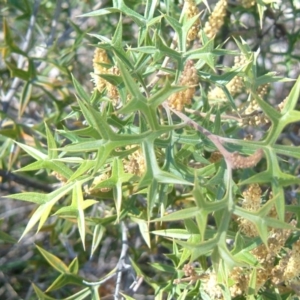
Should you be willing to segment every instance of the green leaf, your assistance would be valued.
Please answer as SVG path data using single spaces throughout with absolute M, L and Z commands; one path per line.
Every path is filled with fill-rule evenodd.
M 41 193 L 31 192 L 26 192 L 28 193 L 11 194 L 13 195 L 5 196 L 5 197 L 14 199 L 24 201 L 35 203 L 41 205 L 45 203 L 45 195 L 47 198 L 47 195 Z
M 135 300 L 135 298 L 133 298 L 123 293 L 119 293 L 124 297 L 125 300 Z
M 48 156 L 45 154 L 39 151 L 35 148 L 18 142 L 14 142 L 31 156 L 37 160 L 44 160 L 48 159 Z
M 194 234 L 193 234 L 184 229 L 166 229 L 164 230 L 157 230 L 151 231 L 151 233 L 156 235 L 163 236 L 169 238 L 180 239 L 184 240 L 188 240 L 192 235 L 196 235 Z M 200 236 L 199 233 L 197 236 L 198 236 L 200 240 Z M 157 220 L 153 220 L 152 222 L 156 221 Z
M 149 21 L 151 21 L 153 19 L 155 11 L 159 1 L 157 0 L 147 0 L 144 15 L 145 19 L 147 20 L 147 26 L 149 26 Z
M 180 210 L 164 216 L 163 217 L 152 220 L 151 222 L 165 222 L 183 220 L 193 218 L 199 214 L 199 210 L 197 208 L 193 207 L 189 208 L 183 209 Z
M 72 80 L 76 91 L 78 95 L 83 101 L 88 102 L 89 102 L 90 96 L 83 88 L 80 84 L 75 78 L 76 77 L 72 76 Z
M 284 78 L 280 76 L 276 76 L 276 72 L 270 72 L 268 73 L 263 75 L 257 78 L 256 79 L 256 88 L 257 88 L 261 85 L 263 85 L 274 82 L 287 82 L 292 81 L 292 79 Z
M 14 39 L 12 35 L 10 27 L 8 25 L 10 24 L 8 23 L 6 18 L 4 18 L 3 21 L 3 34 L 5 42 L 6 45 L 10 47 L 13 45 L 14 41 Z
M 16 240 L 8 234 L 2 231 L 0 231 L 0 241 L 3 241 L 7 243 L 14 243 L 14 244 L 18 241 Z
M 78 102 L 82 112 L 89 125 L 93 128 L 99 133 L 99 137 L 97 138 L 101 138 L 101 137 L 105 140 L 110 140 L 110 137 L 114 134 L 112 130 L 107 123 L 105 116 L 102 116 L 102 114 L 94 109 L 90 103 L 82 100 L 78 99 Z
M 131 9 L 126 5 L 125 5 L 124 1 L 121 0 L 120 3 L 120 11 L 124 13 L 124 14 L 128 16 L 139 26 L 144 26 L 146 23 L 146 19 L 141 15 L 135 11 Z
M 73 274 L 60 274 L 52 284 L 47 288 L 46 292 L 48 292 L 56 290 L 61 288 L 69 284 L 72 285 L 84 286 L 83 282 L 83 278 Z
M 178 45 L 179 51 L 185 51 L 186 45 L 186 36 L 187 34 L 184 30 L 183 32 L 183 27 L 181 23 L 180 23 L 174 18 L 168 15 L 165 15 L 164 17 L 165 19 L 175 31 L 177 33 L 178 39 Z
M 20 100 L 20 104 L 19 108 L 18 117 L 21 118 L 31 98 L 33 86 L 32 85 L 29 80 L 24 84 L 22 91 Z M 28 78 L 26 79 L 28 80 Z
M 48 296 L 43 292 L 33 283 L 32 284 L 33 288 L 39 300 L 56 300 L 56 298 L 51 298 L 53 297 Z
M 133 97 L 134 98 L 145 103 L 146 103 L 146 99 L 142 94 L 139 87 L 134 80 L 126 68 L 122 61 L 118 59 L 118 65 L 124 82 L 128 90 Z
M 88 287 L 78 292 L 73 295 L 63 299 L 64 300 L 84 300 L 89 299 L 89 296 L 90 298 L 92 292 L 90 287 Z
M 46 134 L 47 138 L 48 154 L 49 159 L 54 159 L 58 157 L 57 150 L 56 151 L 57 146 L 53 136 L 50 131 L 48 126 L 45 122 Z
M 85 248 L 85 225 L 83 197 L 82 191 L 81 182 L 76 181 L 73 188 L 72 198 L 72 202 L 71 206 L 77 210 L 77 223 L 80 236 L 83 246 L 84 250 Z M 96 203 L 98 201 L 94 200 L 92 204 Z
M 201 77 L 214 83 L 221 86 L 225 85 L 228 83 L 243 70 L 244 66 L 242 66 L 237 68 L 236 68 L 221 75 L 216 75 L 208 73 L 202 71 L 198 71 L 198 73 Z
M 93 11 L 79 16 L 80 17 L 89 17 L 102 16 L 108 14 L 120 12 L 121 11 L 117 8 L 111 7 L 107 8 L 105 8 Z
M 273 148 L 277 155 L 278 154 L 285 155 L 296 158 L 300 158 L 300 146 L 295 146 L 281 145 L 275 144 L 277 145 L 273 145 Z
M 296 105 L 298 101 L 300 93 L 300 75 L 297 80 L 287 98 L 283 109 L 281 113 L 283 114 L 283 115 L 289 111 L 290 111 L 295 108 Z
M 5 63 L 8 68 L 10 71 L 10 76 L 12 77 L 16 77 L 21 79 L 27 82 L 30 78 L 30 74 L 29 71 L 25 71 L 22 69 L 18 68 L 13 64 L 6 61 Z M 24 96 L 28 96 L 29 95 L 28 93 L 32 87 L 29 87 L 29 83 L 28 85 L 28 92 L 24 91 Z M 23 101 L 28 99 L 24 98 L 23 97 Z
M 146 221 L 140 218 L 131 217 L 131 220 L 136 223 L 138 224 L 140 232 L 145 242 L 150 249 L 151 247 L 151 241 L 149 231 L 149 223 Z
M 27 232 L 32 229 L 35 224 L 39 221 L 38 231 L 39 231 L 47 219 L 51 211 L 54 204 L 62 197 L 72 189 L 74 183 L 69 183 L 56 190 L 49 194 L 31 193 L 24 193 L 11 195 L 8 197 L 15 199 L 23 201 L 27 201 L 36 203 L 40 205 L 31 217 L 20 239 L 21 240 Z
M 52 267 L 53 268 L 59 272 L 59 273 L 64 274 L 69 272 L 69 268 L 57 257 L 51 253 L 36 245 L 36 247 L 43 256 Z
M 196 65 L 200 70 L 200 66 L 203 65 L 203 62 L 207 64 L 214 72 L 215 70 L 215 62 L 217 53 L 214 49 L 214 40 L 210 40 L 201 48 L 193 49 L 186 52 L 183 56 L 187 59 L 197 59 L 199 60 Z M 204 73 L 202 74 L 206 74 L 208 73 Z
M 69 269 L 70 273 L 75 274 L 77 274 L 79 269 L 79 264 L 78 259 L 76 256 L 71 263 L 70 262 Z
M 91 253 L 90 256 L 92 257 L 93 255 L 100 243 L 106 230 L 106 228 L 100 224 L 96 224 L 93 233 L 93 237 L 91 249 Z
M 155 94 L 148 99 L 148 105 L 156 107 L 161 104 L 168 99 L 168 97 L 172 95 L 172 94 L 186 89 L 189 87 L 179 86 L 171 86 L 169 82 L 170 81 L 167 81 L 162 88 L 158 90 Z

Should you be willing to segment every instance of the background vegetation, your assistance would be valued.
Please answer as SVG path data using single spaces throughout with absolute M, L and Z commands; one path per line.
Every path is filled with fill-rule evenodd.
M 1 190 L 0 213 L 0 298 L 7 299 L 296 299 L 299 294 L 299 156 L 299 112 L 300 6 L 297 0 L 281 1 L 170 1 L 11 1 L 7 0 L 1 7 L 1 33 L 0 89 L 1 95 L 0 162 Z

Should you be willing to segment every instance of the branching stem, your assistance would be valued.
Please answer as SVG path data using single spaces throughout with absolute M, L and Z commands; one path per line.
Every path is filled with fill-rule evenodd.
M 255 153 L 248 157 L 241 156 L 238 152 L 230 153 L 232 152 L 227 151 L 223 145 L 224 141 L 221 137 L 212 133 L 208 130 L 200 125 L 190 118 L 183 113 L 172 108 L 165 102 L 163 105 L 166 110 L 171 110 L 175 114 L 188 125 L 191 126 L 204 135 L 215 145 L 218 150 L 223 156 L 225 160 L 229 174 L 232 169 L 242 168 L 246 168 L 255 166 L 260 160 L 263 155 L 263 149 L 257 149 Z

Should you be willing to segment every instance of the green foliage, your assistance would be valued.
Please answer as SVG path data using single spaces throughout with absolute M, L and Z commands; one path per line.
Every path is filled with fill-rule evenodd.
M 276 103 L 270 101 L 271 94 L 261 94 L 260 87 L 277 82 L 289 84 L 291 80 L 262 69 L 260 60 L 265 59 L 266 52 L 254 51 L 245 38 L 236 35 L 229 38 L 234 45 L 234 50 L 228 50 L 226 38 L 220 32 L 212 39 L 200 28 L 198 41 L 188 42 L 189 33 L 198 19 L 208 20 L 200 12 L 189 19 L 173 1 L 159 1 L 127 1 L 113 1 L 110 7 L 101 8 L 81 15 L 82 18 L 91 17 L 97 22 L 105 21 L 106 26 L 100 33 L 95 30 L 89 36 L 74 23 L 75 41 L 73 45 L 63 44 L 60 56 L 54 56 L 57 45 L 53 44 L 45 57 L 36 57 L 30 54 L 29 45 L 22 49 L 17 44 L 8 20 L 3 21 L 4 42 L 1 47 L 9 77 L 24 82 L 17 94 L 17 116 L 26 118 L 30 104 L 34 102 L 44 110 L 37 122 L 31 127 L 9 115 L 9 111 L 4 111 L 0 137 L 1 169 L 10 170 L 51 186 L 51 192 L 35 191 L 19 192 L 5 197 L 35 204 L 20 239 L 25 239 L 35 227 L 38 233 L 51 232 L 51 245 L 47 250 L 37 242 L 36 259 L 46 261 L 53 275 L 32 285 L 38 299 L 101 299 L 101 289 L 111 278 L 115 278 L 115 299 L 135 299 L 134 294 L 143 281 L 151 287 L 150 293 L 157 299 L 267 299 L 290 299 L 297 291 L 293 278 L 276 282 L 270 274 L 264 281 L 259 277 L 265 266 L 254 250 L 260 247 L 266 251 L 275 251 L 270 240 L 275 233 L 289 234 L 274 257 L 273 268 L 285 257 L 292 256 L 292 250 L 299 236 L 297 225 L 299 196 L 296 192 L 291 204 L 285 197 L 290 188 L 300 184 L 296 166 L 293 170 L 287 163 L 299 166 L 299 146 L 282 143 L 287 127 L 300 122 L 298 102 L 300 91 L 300 77 L 294 83 L 287 97 Z M 119 259 L 115 266 L 98 280 L 87 279 L 80 271 L 89 256 L 96 256 L 106 237 L 112 235 L 116 240 Z M 107 88 L 101 90 L 93 89 L 81 76 L 88 78 L 93 64 L 91 55 L 85 58 L 89 69 L 70 75 L 69 66 L 76 61 L 76 52 L 81 47 L 89 47 L 86 38 L 108 60 L 94 62 L 94 72 Z M 249 11 L 261 27 L 274 5 L 266 1 L 258 1 Z M 260 186 L 265 194 L 259 196 L 259 206 L 256 210 L 242 205 L 246 200 L 245 191 L 256 184 Z M 61 258 L 68 248 L 59 236 L 60 232 L 68 237 L 77 253 L 68 257 L 68 263 Z M 40 69 L 39 65 L 44 63 L 58 69 L 62 78 L 48 82 L 47 68 Z M 30 1 L 25 1 L 26 5 L 18 10 L 18 18 L 26 20 L 33 15 Z M 228 5 L 228 14 L 238 17 L 246 10 L 241 4 Z M 238 271 L 244 276 L 241 295 L 233 293 L 237 283 L 233 273 Z M 137 282 L 130 289 L 122 280 L 125 271 L 131 272 Z M 267 125 L 257 122 L 248 126 L 242 122 L 248 117 L 266 118 Z M 244 59 L 240 65 L 227 66 L 221 61 L 240 56 Z M 154 253 L 159 251 L 158 245 L 163 245 L 165 258 L 154 261 Z M 144 251 L 150 259 L 150 271 L 139 258 Z M 0 240 L 14 244 L 13 239 L 0 230 Z M 13 59 L 16 53 L 28 64 L 25 69 Z M 233 80 L 238 80 L 242 87 L 236 95 L 232 88 Z M 242 138 L 248 131 L 254 134 L 262 130 L 252 141 Z M 55 5 L 47 0 L 41 7 L 47 14 L 47 5 L 54 11 Z M 196 72 L 198 84 L 189 84 L 192 70 Z M 172 97 L 183 106 L 182 112 L 172 105 Z M 3 80 L 3 88 L 8 96 L 10 87 L 8 80 Z M 117 69 L 116 73 L 105 72 L 97 74 L 97 66 L 103 70 Z M 135 247 L 135 239 L 140 239 L 145 246 L 140 249 Z M 189 91 L 193 93 L 191 103 L 183 102 Z M 234 30 L 234 25 L 225 20 L 227 30 Z M 118 92 L 114 99 L 109 93 L 111 87 Z M 8 2 L 7 9 L 15 9 L 15 2 Z M 245 112 L 254 102 L 256 106 L 250 113 Z M 249 234 L 242 222 L 254 231 Z M 221 158 L 215 161 L 211 158 L 217 153 Z M 214 288 L 210 289 L 208 283 L 214 279 Z M 113 21 L 118 23 L 115 29 L 109 24 Z M 210 94 L 213 90 L 218 91 L 215 98 Z M 13 146 L 19 152 L 10 152 Z M 44 280 L 43 288 L 38 286 Z

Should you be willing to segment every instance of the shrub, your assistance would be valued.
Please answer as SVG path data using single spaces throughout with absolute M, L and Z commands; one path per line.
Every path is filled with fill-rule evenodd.
M 27 267 L 36 270 L 47 262 L 52 273 L 31 279 L 36 296 L 40 299 L 97 299 L 110 293 L 116 298 L 137 299 L 139 290 L 158 299 L 253 299 L 290 298 L 298 293 L 299 260 L 298 207 L 299 196 L 295 187 L 300 182 L 297 175 L 299 152 L 295 137 L 288 132 L 300 119 L 297 103 L 299 97 L 300 79 L 296 80 L 287 97 L 273 101 L 275 82 L 288 83 L 292 81 L 267 70 L 263 62 L 270 53 L 262 46 L 262 53 L 250 36 L 239 36 L 244 16 L 253 17 L 253 28 L 262 34 L 267 15 L 281 31 L 281 37 L 288 38 L 274 12 L 277 7 L 268 1 L 240 1 L 236 4 L 219 0 L 211 11 L 202 3 L 186 0 L 182 7 L 171 1 L 149 1 L 145 3 L 116 1 L 110 6 L 92 11 L 80 16 L 106 25 L 102 32 L 87 34 L 72 23 L 76 36 L 73 44 L 62 44 L 59 57 L 54 56 L 57 44 L 52 44 L 45 57 L 38 58 L 30 52 L 30 45 L 22 49 L 16 45 L 8 22 L 4 21 L 4 55 L 11 77 L 24 82 L 15 99 L 8 97 L 14 83 L 4 77 L 3 84 L 6 97 L 1 134 L 3 158 L 11 157 L 9 163 L 2 161 L 2 168 L 22 173 L 27 184 L 35 188 L 31 191 L 10 194 L 7 198 L 35 203 L 20 239 L 25 239 L 34 227 L 39 232 L 50 232 L 50 246 L 45 235 L 36 241 L 35 255 Z M 93 45 L 94 55 L 85 55 L 85 63 L 71 77 L 69 67 L 82 47 L 88 47 L 83 38 L 88 38 Z M 18 106 L 18 116 L 28 120 L 32 103 L 42 108 L 42 113 L 32 112 L 35 125 L 31 127 L 13 119 L 6 108 Z M 27 1 L 20 17 L 40 18 Z M 47 67 L 53 64 L 61 77 L 50 82 Z M 42 8 L 58 9 L 50 0 Z M 20 66 L 14 59 L 16 53 L 24 60 Z M 80 78 L 92 77 L 93 87 Z M 292 59 L 292 47 L 284 58 Z M 8 154 L 13 144 L 19 151 Z M 25 175 L 34 176 L 34 184 Z M 90 76 L 87 65 L 94 68 Z M 3 233 L 3 239 L 8 242 L 10 238 Z M 73 104 L 73 87 L 76 99 Z M 39 25 L 32 25 L 32 31 Z

